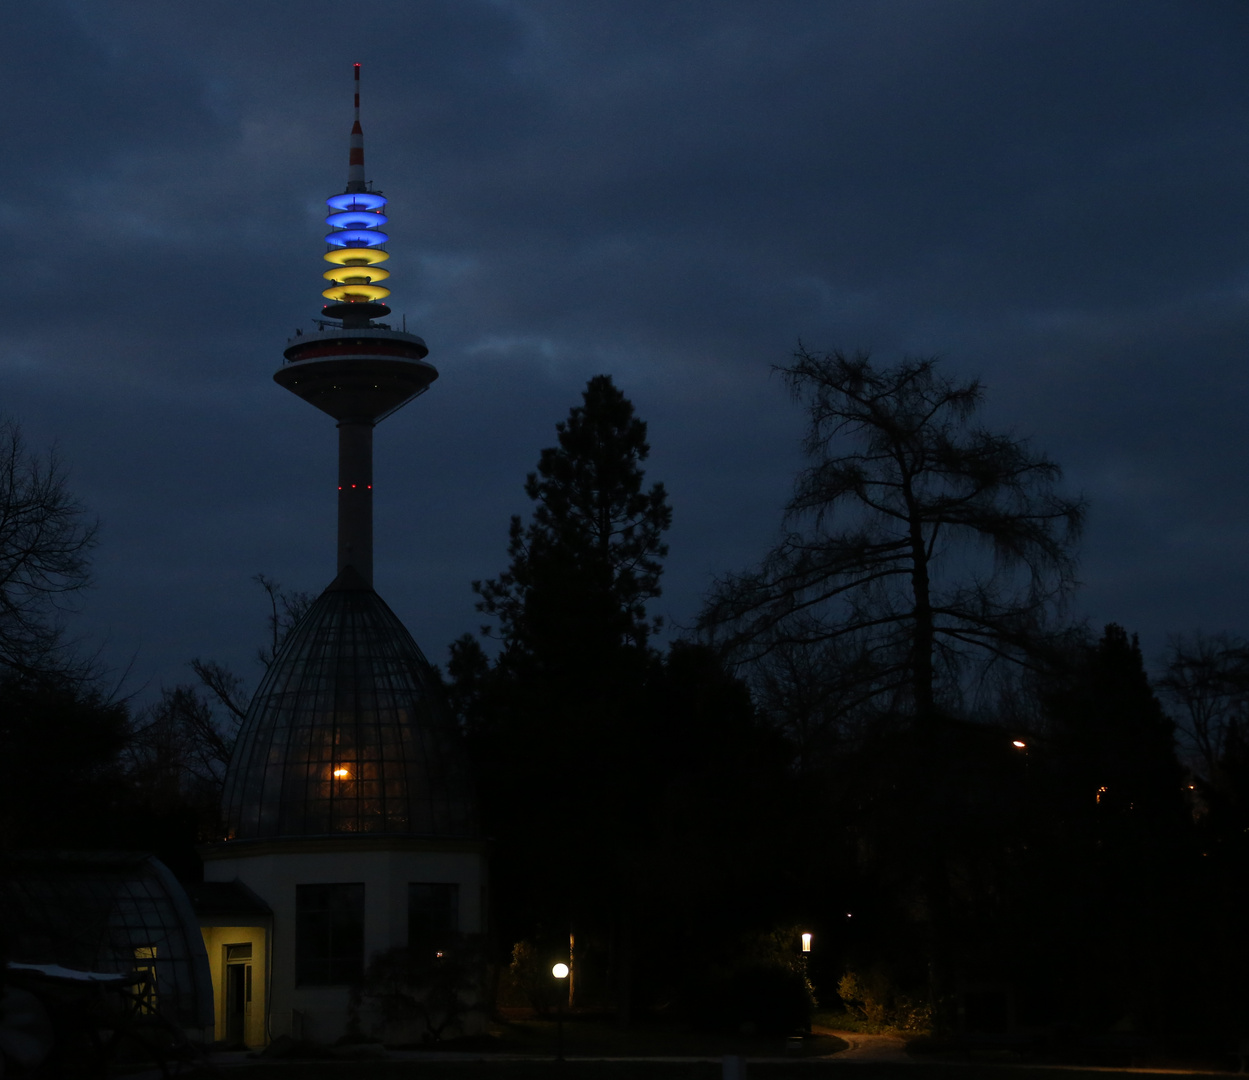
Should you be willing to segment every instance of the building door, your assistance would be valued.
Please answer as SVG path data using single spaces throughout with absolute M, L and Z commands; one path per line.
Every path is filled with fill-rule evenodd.
M 225 1042 L 231 1046 L 244 1045 L 252 992 L 251 943 L 226 946 L 225 985 Z

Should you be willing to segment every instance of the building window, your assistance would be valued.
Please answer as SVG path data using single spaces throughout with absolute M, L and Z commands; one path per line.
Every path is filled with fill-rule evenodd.
M 296 985 L 341 985 L 359 982 L 363 974 L 364 940 L 364 884 L 301 884 L 296 886 Z
M 408 908 L 409 948 L 415 952 L 440 952 L 451 946 L 459 930 L 459 885 L 452 883 L 410 883 L 408 890 Z
M 135 991 L 138 1007 L 141 1012 L 155 1013 L 158 1005 L 156 975 L 157 946 L 136 946 L 134 950 L 135 962 L 134 973 L 142 979 Z

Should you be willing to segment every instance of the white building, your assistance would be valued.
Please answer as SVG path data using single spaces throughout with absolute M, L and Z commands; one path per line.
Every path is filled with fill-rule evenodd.
M 436 955 L 486 928 L 486 872 L 460 736 L 438 702 L 432 672 L 408 633 L 379 596 L 347 570 L 326 590 L 291 634 L 254 697 L 229 771 L 224 805 L 230 839 L 204 850 L 206 883 L 237 883 L 243 903 L 220 892 L 197 900 L 214 986 L 218 1040 L 260 1045 L 282 1034 L 331 1042 L 347 1030 L 351 988 L 360 983 L 369 959 L 398 946 Z M 400 1040 L 421 1034 L 379 1031 L 366 1014 L 363 1032 Z M 247 892 L 263 903 L 247 908 Z

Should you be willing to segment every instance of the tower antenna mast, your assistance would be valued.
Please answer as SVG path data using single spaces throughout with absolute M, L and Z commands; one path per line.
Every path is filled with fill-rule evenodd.
M 367 188 L 364 170 L 364 157 L 363 134 L 360 118 L 360 82 L 361 64 L 355 63 L 353 69 L 354 119 L 350 139 L 348 183 L 346 193 L 364 192 Z

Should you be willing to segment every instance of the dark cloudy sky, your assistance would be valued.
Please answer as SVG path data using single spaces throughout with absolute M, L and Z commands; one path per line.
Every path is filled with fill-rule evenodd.
M 650 477 L 667 483 L 675 513 L 662 611 L 676 624 L 691 622 L 712 575 L 747 566 L 772 538 L 796 463 L 802 417 L 769 369 L 795 347 L 871 349 L 880 360 L 939 354 L 954 374 L 984 378 L 989 422 L 1027 437 L 1057 460 L 1091 504 L 1077 614 L 1137 630 L 1151 659 L 1175 631 L 1249 628 L 1249 4 L 1241 0 L 429 0 L 348 4 L 306 0 L 41 0 L 6 12 L 0 198 L 7 284 L 0 328 L 0 411 L 21 421 L 33 446 L 56 444 L 71 467 L 73 488 L 104 522 L 94 587 L 74 628 L 143 694 L 185 677 L 189 657 L 217 657 L 246 671 L 263 631 L 263 598 L 250 578 L 262 570 L 289 587 L 318 591 L 334 576 L 335 435 L 332 421 L 271 382 L 287 337 L 320 309 L 323 199 L 345 186 L 351 63 L 362 62 L 368 175 L 391 199 L 392 306 L 427 341 L 442 376 L 430 392 L 377 430 L 377 587 L 437 663 L 451 640 L 478 623 L 468 582 L 503 569 L 508 515 L 528 510 L 521 484 L 591 374 L 610 371 L 651 427 Z

